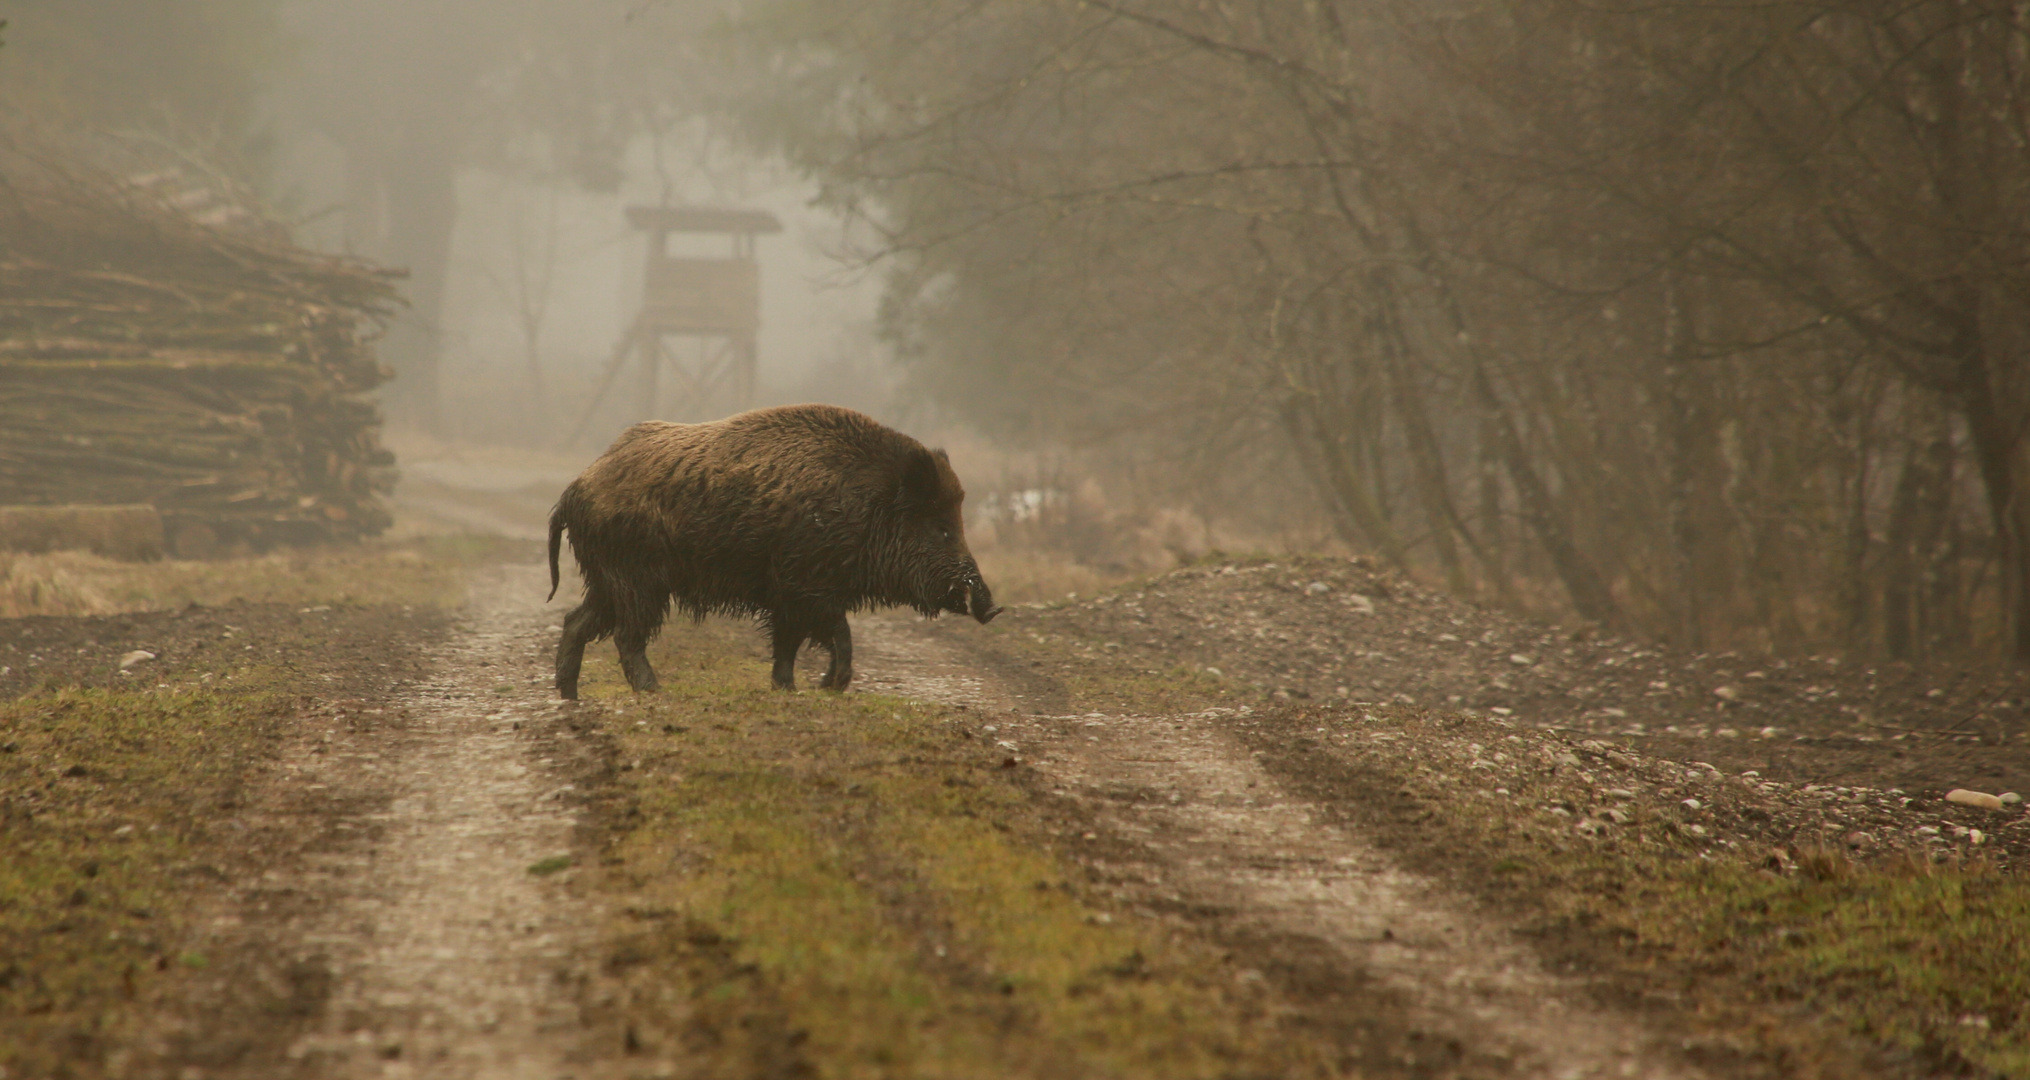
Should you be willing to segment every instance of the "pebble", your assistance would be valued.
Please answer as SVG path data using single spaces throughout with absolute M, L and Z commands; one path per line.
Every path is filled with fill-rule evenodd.
M 1703 804 L 1697 798 L 1688 798 L 1683 800 L 1680 804 L 1693 811 L 1697 811 L 1703 808 Z
M 1990 810 L 2001 810 L 2005 805 L 2002 799 L 1992 794 L 1965 789 L 1954 789 L 1946 794 L 1945 799 L 1950 802 Z
M 1304 592 L 1308 595 L 1318 595 L 1326 593 L 1331 590 L 1331 586 L 1323 581 L 1313 581 L 1305 587 Z
M 1634 793 L 1632 790 L 1623 788 L 1612 788 L 1606 790 L 1605 794 L 1609 797 L 1617 799 L 1630 799 L 1634 798 Z
M 2013 805 L 2022 803 L 2024 801 L 2023 796 L 2015 792 L 2005 792 L 1998 796 L 1999 801 L 2005 805 Z
M 141 663 L 157 659 L 156 654 L 145 650 L 136 649 L 121 656 L 118 666 L 120 670 L 125 671 Z
M 1520 666 L 1528 667 L 1535 664 L 1535 658 L 1526 654 L 1516 653 L 1510 655 L 1508 658 L 1511 663 Z
M 1362 614 L 1374 614 L 1376 610 L 1373 600 L 1368 596 L 1357 593 L 1349 594 L 1346 603 L 1356 612 Z
M 1714 689 L 1713 694 L 1722 700 L 1730 702 L 1738 699 L 1739 693 L 1737 689 L 1731 686 L 1724 685 Z

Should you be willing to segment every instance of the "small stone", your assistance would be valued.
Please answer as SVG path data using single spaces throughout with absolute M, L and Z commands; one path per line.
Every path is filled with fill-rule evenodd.
M 1535 664 L 1535 658 L 1526 654 L 1514 653 L 1508 657 L 1510 663 L 1519 666 L 1531 666 Z
M 1489 711 L 1498 716 L 1507 717 L 1513 715 L 1513 710 L 1506 707 L 1496 706 L 1490 708 Z
M 123 671 L 130 669 L 141 663 L 157 659 L 156 654 L 145 650 L 136 649 L 121 656 L 118 665 L 119 669 Z
M 1617 808 L 1607 808 L 1600 811 L 1599 816 L 1617 825 L 1624 825 L 1631 819 L 1629 813 Z
M 1223 671 L 1217 667 L 1209 666 L 1203 669 L 1205 673 L 1217 678 L 1223 676 Z
M 1696 824 L 1684 825 L 1684 831 L 1689 835 L 1698 838 L 1702 838 L 1707 835 L 1707 831 L 1703 826 Z
M 1966 838 L 1971 845 L 1981 845 L 1986 841 L 1986 836 L 1981 829 L 1969 829 Z
M 1941 699 L 1945 697 L 1945 692 L 1941 689 L 1934 688 L 1927 692 L 1926 697 L 1930 699 Z
M 1554 759 L 1557 764 L 1575 768 L 1580 767 L 1583 763 L 1572 751 L 1562 751 Z
M 2005 804 L 2000 798 L 1992 794 L 1965 789 L 1954 789 L 1946 794 L 1945 799 L 1950 802 L 1990 810 L 2001 810 Z
M 1376 610 L 1373 600 L 1368 596 L 1354 592 L 1348 596 L 1346 600 L 1347 605 L 1355 612 L 1361 614 L 1374 614 Z
M 2014 792 L 2005 792 L 1998 796 L 1999 801 L 2005 805 L 2014 805 L 2022 803 L 2025 800 L 2021 794 Z
M 1331 591 L 1331 587 L 1328 583 L 1321 581 L 1314 581 L 1305 586 L 1304 592 L 1308 595 L 1314 596 L 1323 594 Z
M 1695 798 L 1688 798 L 1681 801 L 1681 804 L 1689 810 L 1697 811 L 1703 808 L 1701 801 Z
M 1623 788 L 1613 788 L 1605 790 L 1605 794 L 1609 797 L 1622 800 L 1633 799 L 1635 794 L 1632 790 Z
M 1546 811 L 1554 816 L 1563 818 L 1572 816 L 1570 812 L 1562 807 L 1553 806 L 1546 808 Z
M 1732 702 L 1739 698 L 1739 692 L 1735 687 L 1724 685 L 1713 689 L 1713 695 L 1726 702 Z
M 1850 849 L 1858 851 L 1866 850 L 1873 847 L 1875 843 L 1874 837 L 1869 833 L 1857 830 L 1849 833 L 1843 838 L 1845 845 Z

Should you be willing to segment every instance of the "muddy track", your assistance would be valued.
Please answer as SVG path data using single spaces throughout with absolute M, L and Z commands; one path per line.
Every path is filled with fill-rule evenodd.
M 1052 794 L 1076 802 L 1092 825 L 1086 861 L 1130 901 L 1150 910 L 1200 912 L 1223 936 L 1269 944 L 1265 968 L 1278 950 L 1299 953 L 1284 970 L 1332 968 L 1357 984 L 1381 988 L 1387 1001 L 1368 1003 L 1398 1014 L 1407 1028 L 1368 1041 L 1407 1074 L 1538 1077 L 1702 1076 L 1633 1019 L 1599 1007 L 1579 980 L 1552 974 L 1510 928 L 1454 898 L 1439 881 L 1403 868 L 1356 832 L 1330 822 L 1327 810 L 1280 785 L 1242 738 L 1245 712 L 1219 710 L 1181 715 L 1064 715 L 1064 691 L 973 635 L 896 613 L 860 620 L 862 688 L 912 695 L 978 710 L 1002 750 L 1035 768 Z
M 197 949 L 226 959 L 213 979 L 199 979 L 188 1007 L 154 1036 L 175 1076 L 347 1079 L 357 1077 L 591 1078 L 605 1074 L 581 1056 L 580 994 L 598 950 L 590 901 L 572 895 L 570 870 L 535 874 L 530 867 L 570 856 L 578 791 L 591 757 L 541 677 L 552 642 L 539 567 L 508 564 L 478 571 L 470 604 L 433 657 L 429 675 L 378 703 L 336 701 L 309 715 L 243 825 L 250 831 L 305 834 L 297 855 L 228 883 Z

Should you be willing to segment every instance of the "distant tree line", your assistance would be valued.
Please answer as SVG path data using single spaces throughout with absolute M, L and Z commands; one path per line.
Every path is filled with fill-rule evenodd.
M 752 0 L 731 27 L 744 73 L 724 103 L 757 142 L 790 155 L 875 233 L 891 274 L 886 324 L 925 389 L 1002 432 L 1129 444 L 1208 491 L 1280 453 L 1348 541 L 1498 596 L 1551 583 L 1580 618 L 1701 648 L 1844 648 L 1899 657 L 1978 650 L 2030 661 L 2030 17 L 2020 5 L 1979 0 L 1669 3 L 1629 0 L 867 0 Z

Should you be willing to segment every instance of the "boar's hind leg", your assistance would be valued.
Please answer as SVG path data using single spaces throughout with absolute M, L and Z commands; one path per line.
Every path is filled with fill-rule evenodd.
M 853 678 L 851 629 L 845 615 L 841 613 L 835 619 L 832 625 L 816 639 L 827 648 L 830 655 L 830 663 L 820 684 L 821 688 L 836 691 L 844 691 Z
M 613 631 L 613 619 L 610 610 L 590 597 L 566 616 L 555 659 L 555 684 L 561 698 L 576 701 L 584 648 L 587 643 Z
M 649 634 L 641 628 L 624 624 L 615 631 L 615 642 L 618 649 L 621 667 L 629 685 L 635 692 L 652 692 L 658 689 L 658 680 L 645 654 Z
M 800 624 L 779 615 L 770 622 L 773 655 L 772 682 L 775 689 L 790 690 L 795 689 L 795 662 L 797 654 L 803 644 L 810 636 L 808 631 Z

